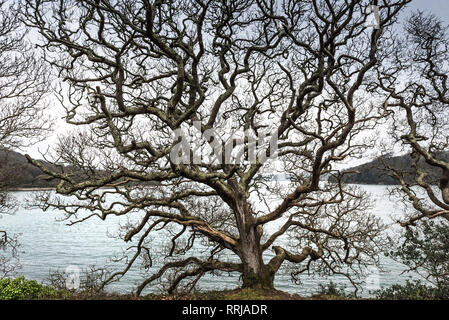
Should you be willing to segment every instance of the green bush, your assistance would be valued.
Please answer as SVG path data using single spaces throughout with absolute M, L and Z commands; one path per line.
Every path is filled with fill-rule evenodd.
M 341 285 L 339 286 L 332 281 L 330 281 L 330 282 L 324 285 L 323 284 L 319 284 L 319 290 L 312 296 L 323 296 L 332 297 L 339 298 L 337 297 L 344 298 L 354 298 L 356 294 L 352 293 L 348 293 L 346 290 L 346 285 Z
M 414 282 L 408 281 L 403 285 L 395 284 L 388 288 L 384 288 L 375 292 L 376 298 L 380 299 L 389 300 L 445 300 L 449 299 L 449 287 L 445 286 L 435 287 L 430 286 L 423 283 L 419 280 L 415 280 Z
M 36 281 L 32 280 L 26 280 L 23 276 L 15 279 L 4 278 L 6 279 L 0 279 L 0 300 L 20 300 L 43 299 L 51 297 L 56 295 L 57 291 L 50 287 L 40 284 Z
M 410 271 L 414 271 L 420 273 L 424 278 L 435 286 L 440 288 L 449 287 L 449 223 L 446 221 L 424 221 L 417 223 L 415 227 L 406 230 L 402 244 L 391 252 L 392 257 L 406 265 Z

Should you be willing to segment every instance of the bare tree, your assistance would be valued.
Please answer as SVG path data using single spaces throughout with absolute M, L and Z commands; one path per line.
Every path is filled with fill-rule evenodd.
M 34 55 L 29 45 L 25 41 L 26 31 L 19 19 L 16 8 L 7 1 L 0 0 L 0 215 L 13 213 L 17 205 L 16 201 L 7 190 L 14 178 L 15 172 L 11 171 L 12 166 L 5 164 L 10 161 L 7 150 L 19 149 L 32 143 L 42 138 L 42 133 L 49 129 L 49 122 L 44 120 L 42 107 L 38 104 L 45 93 L 47 79 L 44 66 Z M 0 248 L 8 253 L 0 255 L 0 276 L 7 276 L 13 271 L 16 264 L 12 262 L 16 253 L 17 239 L 9 234 L 0 226 Z
M 400 170 L 390 167 L 391 174 L 400 182 L 400 186 L 397 190 L 407 204 L 413 207 L 401 222 L 402 226 L 413 226 L 418 220 L 425 219 L 441 218 L 449 220 L 449 107 L 449 91 L 448 87 L 449 65 L 449 41 L 447 29 L 439 19 L 434 15 L 417 12 L 410 16 L 405 26 L 404 36 L 396 38 L 395 43 L 391 48 L 391 59 L 379 71 L 379 77 L 383 88 L 389 95 L 387 100 L 388 108 L 394 111 L 394 115 L 392 119 L 391 135 L 399 149 L 409 153 L 412 160 L 412 167 L 408 170 Z
M 149 269 L 162 256 L 162 267 L 151 274 L 138 286 L 137 294 L 157 280 L 168 279 L 168 291 L 178 290 L 183 284 L 191 289 L 205 273 L 236 272 L 242 275 L 243 287 L 272 287 L 275 274 L 284 263 L 293 264 L 293 276 L 312 270 L 325 274 L 360 275 L 367 264 L 376 264 L 383 224 L 367 212 L 369 203 L 364 192 L 341 184 L 341 175 L 333 165 L 351 157 L 359 157 L 371 144 L 363 134 L 385 118 L 385 107 L 376 103 L 385 95 L 379 87 L 374 66 L 385 60 L 390 42 L 390 30 L 399 12 L 410 1 L 379 1 L 379 28 L 365 27 L 367 1 L 306 0 L 302 1 L 247 0 L 231 1 L 109 1 L 32 1 L 23 3 L 25 21 L 40 32 L 46 60 L 60 75 L 59 101 L 66 111 L 65 121 L 75 128 L 60 140 L 53 153 L 45 155 L 49 161 L 71 167 L 57 172 L 47 169 L 28 156 L 28 161 L 60 182 L 55 190 L 61 196 L 44 193 L 40 198 L 43 209 L 56 208 L 65 211 L 71 224 L 96 216 L 104 220 L 111 215 L 138 215 L 139 219 L 124 226 L 122 237 L 126 242 L 137 241 L 131 246 L 125 269 L 110 276 L 110 280 L 121 277 L 139 260 Z M 227 151 L 234 151 L 254 160 L 251 136 L 261 137 L 268 129 L 277 144 L 264 145 L 255 161 L 226 161 Z M 197 132 L 205 139 L 194 139 L 194 146 L 184 144 L 180 130 Z M 262 174 L 282 173 L 292 180 L 288 183 L 267 181 Z M 243 139 L 232 139 L 232 131 L 250 132 Z M 334 176 L 331 183 L 322 180 L 322 176 Z M 206 150 L 206 157 L 198 156 L 199 150 Z M 290 234 L 291 245 L 283 239 Z M 216 156 L 212 162 L 208 156 L 211 152 Z

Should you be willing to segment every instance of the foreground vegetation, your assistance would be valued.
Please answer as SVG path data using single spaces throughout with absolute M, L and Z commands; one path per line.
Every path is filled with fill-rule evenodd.
M 15 279 L 0 279 L 0 300 L 11 300 L 34 299 L 43 299 L 47 298 L 54 297 L 58 294 L 57 290 L 49 286 L 46 286 L 37 282 L 33 280 L 26 280 L 23 276 Z
M 351 294 L 346 293 L 344 288 L 339 288 L 332 282 L 325 286 L 320 286 L 320 289 L 316 293 L 309 297 L 302 297 L 296 294 L 292 294 L 274 289 L 269 290 L 265 289 L 246 288 L 240 289 L 216 291 L 196 292 L 185 294 L 151 294 L 141 297 L 137 297 L 131 294 L 108 293 L 102 290 L 96 292 L 85 289 L 76 291 L 56 288 L 50 285 L 41 284 L 34 280 L 28 280 L 23 277 L 13 279 L 0 279 L 0 300 L 349 300 L 360 299 Z M 449 299 L 449 288 L 431 287 L 419 281 L 408 282 L 404 285 L 396 285 L 376 291 L 374 297 L 368 299 L 395 300 L 445 300 Z
M 36 300 L 47 299 L 51 300 L 56 299 L 85 300 L 83 299 L 96 300 L 112 299 L 125 300 L 175 300 L 299 300 L 304 299 L 299 296 L 276 290 L 254 289 L 240 289 L 219 291 L 201 292 L 197 292 L 186 294 L 172 294 L 168 295 L 160 294 L 150 294 L 144 297 L 136 297 L 130 294 L 109 293 L 102 290 L 97 291 L 93 291 L 86 289 L 76 291 L 58 288 L 48 285 L 41 284 L 34 280 L 28 280 L 23 277 L 13 279 L 0 279 L 0 300 Z

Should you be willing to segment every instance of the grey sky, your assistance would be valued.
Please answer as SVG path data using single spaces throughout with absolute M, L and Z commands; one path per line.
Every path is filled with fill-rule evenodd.
M 426 10 L 431 12 L 442 18 L 447 22 L 449 23 L 449 0 L 413 0 L 411 4 L 409 6 L 409 10 Z
M 408 6 L 408 8 L 402 13 L 401 18 L 402 21 L 411 14 L 410 13 L 416 10 L 422 10 L 434 13 L 437 16 L 441 18 L 449 25 L 449 0 L 413 0 Z M 53 145 L 56 141 L 56 134 L 59 133 L 64 132 L 65 126 L 63 121 L 59 120 L 56 127 L 55 134 L 44 141 L 31 147 L 26 150 L 22 150 L 20 151 L 28 153 L 33 157 L 38 158 L 42 158 L 39 151 L 43 151 L 47 150 L 49 146 Z M 51 112 L 57 112 L 53 107 Z M 61 109 L 56 108 L 60 113 Z M 62 117 L 61 113 L 58 118 Z M 361 162 L 367 162 L 366 161 L 359 161 Z

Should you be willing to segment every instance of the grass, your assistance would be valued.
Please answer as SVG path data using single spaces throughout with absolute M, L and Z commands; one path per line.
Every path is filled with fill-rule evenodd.
M 157 294 L 153 293 L 145 296 L 139 297 L 129 294 L 112 293 L 103 291 L 99 292 L 92 290 L 71 291 L 66 289 L 58 289 L 54 287 L 42 284 L 34 280 L 28 280 L 23 277 L 13 279 L 0 279 L 0 300 L 207 300 L 323 300 L 366 300 L 367 298 L 353 298 L 353 295 L 347 295 L 342 288 L 338 288 L 335 284 L 331 283 L 326 286 L 321 286 L 321 289 L 315 294 L 309 297 L 304 297 L 275 289 L 257 288 L 242 288 L 230 290 L 214 291 L 196 291 L 192 293 L 184 294 L 177 293 L 173 294 Z M 395 285 L 379 292 L 375 298 L 368 298 L 369 300 L 385 299 L 404 300 L 448 299 L 447 289 L 445 290 L 432 288 L 419 283 L 411 283 L 407 282 L 407 285 Z
M 160 295 L 152 294 L 145 296 L 145 299 L 156 300 L 303 300 L 304 298 L 294 294 L 293 295 L 285 292 L 274 289 L 252 289 L 246 288 L 244 289 L 240 289 L 217 291 L 197 292 L 185 295 Z
M 102 300 L 206 300 L 204 301 L 211 300 L 349 300 L 350 298 L 337 295 L 323 294 L 317 294 L 310 297 L 303 297 L 296 294 L 292 294 L 282 291 L 274 289 L 252 289 L 247 288 L 243 289 L 238 289 L 218 291 L 202 291 L 186 294 L 150 294 L 140 297 L 136 297 L 132 295 L 127 295 L 110 293 L 106 293 L 98 295 L 82 296 L 84 295 L 72 295 L 72 297 L 66 297 L 66 299 L 79 299 Z

